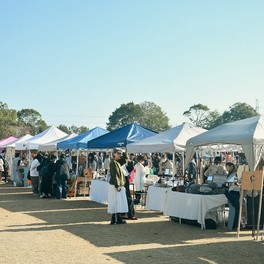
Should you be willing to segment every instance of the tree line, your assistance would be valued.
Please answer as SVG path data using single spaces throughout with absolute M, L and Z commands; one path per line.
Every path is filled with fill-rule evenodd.
M 137 105 L 133 102 L 122 104 L 111 113 L 106 124 L 106 129 L 112 131 L 133 122 L 137 122 L 141 125 L 158 132 L 165 131 L 172 127 L 169 123 L 169 118 L 162 108 L 153 102 L 145 101 Z M 9 136 L 21 137 L 26 134 L 37 135 L 49 127 L 49 125 L 42 118 L 41 114 L 36 109 L 23 109 L 19 110 L 9 109 L 8 105 L 0 101 L 0 140 Z M 211 111 L 207 106 L 199 103 L 192 106 L 182 114 L 187 117 L 190 123 L 208 130 L 225 123 L 243 119 L 254 116 L 258 114 L 255 109 L 246 103 L 236 103 L 229 107 L 230 108 L 222 113 L 215 110 Z M 58 128 L 68 134 L 75 133 L 80 134 L 90 129 L 85 126 L 78 127 L 74 125 L 68 126 L 60 124 Z

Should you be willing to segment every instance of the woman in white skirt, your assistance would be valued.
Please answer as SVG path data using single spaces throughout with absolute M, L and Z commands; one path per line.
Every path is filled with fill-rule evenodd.
M 122 154 L 122 150 L 118 148 L 115 148 L 113 152 L 113 158 L 110 163 L 109 167 L 110 167 L 109 193 L 108 196 L 108 213 L 112 214 L 111 223 L 109 224 L 124 224 L 127 222 L 121 219 L 121 213 L 125 213 L 128 212 L 128 208 L 126 195 L 126 191 L 124 186 L 125 184 L 125 177 L 123 172 L 122 165 L 126 163 L 126 157 L 125 152 L 123 156 Z

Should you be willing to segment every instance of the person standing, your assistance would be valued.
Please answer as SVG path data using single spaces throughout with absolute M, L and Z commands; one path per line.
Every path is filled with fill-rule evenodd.
M 11 180 L 14 186 L 17 186 L 17 183 L 19 179 L 19 168 L 21 160 L 20 157 L 20 153 L 15 153 L 15 156 L 12 161 L 11 178 Z
M 146 171 L 143 165 L 144 161 L 144 157 L 142 155 L 138 155 L 137 158 L 137 162 L 134 167 L 135 171 L 134 181 L 135 191 L 135 199 L 134 204 L 140 204 L 141 194 L 143 191 L 144 184 L 146 181 Z
M 107 154 L 103 164 L 105 173 L 105 175 L 107 175 L 109 171 L 110 160 L 110 156 L 111 155 Z
M 39 175 L 38 166 L 41 164 L 43 156 L 41 153 L 38 153 L 37 155 L 33 157 L 33 160 L 30 166 L 30 178 L 32 182 L 32 189 L 33 195 L 39 195 Z M 34 153 L 33 155 L 35 155 Z
M 109 165 L 110 169 L 109 191 L 108 198 L 108 211 L 112 216 L 110 224 L 124 224 L 127 222 L 121 219 L 121 213 L 127 213 L 128 211 L 128 207 L 126 195 L 125 184 L 125 178 L 124 173 L 122 167 L 122 165 L 126 163 L 126 160 L 124 154 L 122 157 L 122 150 L 119 148 L 115 148 L 113 151 L 113 157 Z
M 55 194 L 57 199 L 62 199 L 60 198 L 66 199 L 67 197 L 67 180 L 70 176 L 69 167 L 66 160 L 66 156 L 65 154 L 61 154 L 60 158 L 56 163 L 56 172 L 55 176 L 56 186 L 56 194 Z
M 4 172 L 4 160 L 0 154 L 0 183 L 2 180 L 2 176 Z
M 196 161 L 194 156 L 190 162 L 189 161 L 188 170 L 188 181 L 190 184 L 193 183 L 198 183 L 196 182 L 197 174 L 197 166 Z
M 214 159 L 214 164 L 210 164 L 210 165 L 206 171 L 204 172 L 204 176 L 206 177 L 211 176 L 216 174 L 219 175 L 223 175 L 224 178 L 226 178 L 227 172 L 223 165 L 221 164 L 222 162 L 222 160 L 220 156 L 216 156 Z
M 130 189 L 130 184 L 129 180 L 130 172 L 134 169 L 133 162 L 134 161 L 128 160 L 126 164 L 122 165 L 123 170 L 125 177 L 125 184 L 126 194 L 128 206 L 128 210 L 127 215 L 128 219 L 134 220 L 138 220 L 137 219 L 135 215 L 135 211 L 134 204 Z M 122 217 L 125 217 L 125 214 L 123 214 Z M 129 166 L 128 167 L 128 162 L 131 165 Z
M 43 171 L 41 182 L 41 194 L 40 198 L 47 198 L 52 197 L 52 193 L 53 193 L 52 189 L 52 185 L 54 169 L 53 165 L 56 157 L 54 156 L 56 155 L 51 155 L 45 154 L 42 162 L 39 167 L 39 172 L 40 174 L 41 170 Z
M 231 162 L 227 162 L 226 165 L 226 169 L 228 173 L 227 177 L 230 179 L 234 176 L 234 181 L 229 185 L 228 191 L 226 190 L 225 194 L 228 200 L 229 213 L 228 218 L 228 228 L 229 230 L 236 229 L 238 225 L 239 212 L 240 208 L 240 187 L 236 178 L 237 174 L 236 166 Z

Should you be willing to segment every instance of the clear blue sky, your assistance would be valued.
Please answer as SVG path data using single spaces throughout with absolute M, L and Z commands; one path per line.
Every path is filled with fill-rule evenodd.
M 99 126 L 104 128 L 109 116 L 123 103 L 151 101 L 160 106 L 170 119 L 170 124 L 174 126 L 186 121 L 182 114 L 191 106 L 198 103 L 206 104 L 211 110 L 217 110 L 221 113 L 237 102 L 246 102 L 255 108 L 258 99 L 261 114 L 264 110 L 264 0 L 258 0 L 96 0 L 0 0 L 0 101 L 6 103 L 12 109 L 32 108 L 39 111 L 48 125 L 57 125 L 61 124 L 92 127 Z

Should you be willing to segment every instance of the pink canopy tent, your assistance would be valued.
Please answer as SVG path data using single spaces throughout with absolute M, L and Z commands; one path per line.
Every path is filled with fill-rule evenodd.
M 5 148 L 5 144 L 6 145 L 13 142 L 17 140 L 17 138 L 12 136 L 10 136 L 10 137 L 2 139 L 1 141 L 0 139 L 0 150 L 4 149 Z

